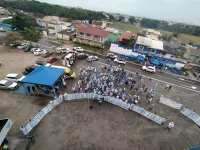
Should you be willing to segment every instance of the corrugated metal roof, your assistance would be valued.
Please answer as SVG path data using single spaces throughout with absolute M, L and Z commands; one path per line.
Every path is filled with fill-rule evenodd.
M 105 31 L 102 29 L 91 27 L 87 27 L 85 28 L 79 29 L 78 32 L 87 33 L 88 34 L 95 35 L 103 37 L 107 37 L 109 34 L 109 32 Z

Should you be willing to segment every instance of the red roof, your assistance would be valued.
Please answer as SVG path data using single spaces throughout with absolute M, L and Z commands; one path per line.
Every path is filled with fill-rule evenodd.
M 134 36 L 135 38 L 136 34 L 134 33 L 128 32 L 124 32 L 121 34 L 121 38 L 126 39 L 130 40 L 129 39 Z
M 102 29 L 91 27 L 87 27 L 85 28 L 79 29 L 78 32 L 86 33 L 89 34 L 103 37 L 107 37 L 109 34 L 110 33 Z
M 79 30 L 80 29 L 88 27 L 87 26 L 83 24 L 74 24 L 73 26 Z

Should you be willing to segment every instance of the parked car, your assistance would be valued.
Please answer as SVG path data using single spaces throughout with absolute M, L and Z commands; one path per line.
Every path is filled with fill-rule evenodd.
M 53 54 L 52 52 L 47 52 L 41 55 L 43 56 L 41 57 L 45 58 Z
M 87 59 L 88 62 L 97 61 L 98 59 L 98 57 L 96 56 L 91 55 L 93 56 L 89 56 Z
M 40 48 L 31 48 L 30 52 L 34 53 L 36 51 L 40 50 Z
M 5 32 L 7 31 L 3 28 L 0 28 L 0 32 Z
M 26 43 L 24 43 L 18 46 L 17 45 L 17 49 L 24 49 L 29 45 Z
M 10 44 L 10 46 L 14 46 L 13 47 L 15 46 L 16 47 L 21 45 L 19 41 L 17 41 L 15 42 Z
M 67 50 L 68 49 L 69 51 L 69 48 L 63 47 L 62 46 L 55 49 L 58 50 Z
M 125 65 L 127 63 L 125 61 L 117 58 L 116 59 L 115 57 L 114 62 Z
M 4 80 L 1 80 L 0 83 L 0 89 L 15 89 L 19 86 L 18 85 L 16 82 Z
M 18 82 L 22 81 L 25 77 L 25 76 L 18 74 L 14 73 L 10 73 L 5 76 L 5 80 L 16 82 Z
M 106 57 L 113 59 L 118 58 L 116 57 L 118 56 L 113 53 L 108 53 Z
M 48 63 L 52 63 L 58 60 L 58 57 L 50 57 L 47 61 Z
M 39 66 L 33 65 L 32 66 L 28 66 L 26 67 L 24 72 L 22 73 L 25 75 L 27 75 L 37 68 Z
M 35 51 L 34 50 L 34 55 L 38 56 L 44 54 L 48 52 L 45 50 L 40 49 Z
M 52 65 L 43 61 L 36 61 L 35 66 L 50 66 Z
M 31 50 L 32 46 L 30 45 L 28 45 L 24 50 L 24 52 L 27 52 Z
M 78 52 L 83 52 L 84 50 L 80 47 L 75 47 L 72 49 Z
M 150 72 L 155 73 L 156 71 L 155 67 L 151 66 L 143 66 L 142 69 L 143 70 Z
M 85 59 L 89 57 L 89 55 L 84 53 L 77 53 L 76 56 L 76 58 L 81 59 Z

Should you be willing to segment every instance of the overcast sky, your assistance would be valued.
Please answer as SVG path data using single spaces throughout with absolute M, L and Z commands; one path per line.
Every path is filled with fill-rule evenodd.
M 200 0 L 39 0 L 39 1 L 53 4 L 57 4 L 67 6 L 80 7 L 93 10 L 109 12 L 126 14 L 136 16 L 158 19 L 167 20 L 171 21 L 189 23 L 199 25 L 200 25 Z

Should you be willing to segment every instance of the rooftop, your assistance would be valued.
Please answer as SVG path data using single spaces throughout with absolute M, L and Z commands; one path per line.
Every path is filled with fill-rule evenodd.
M 131 37 L 135 37 L 136 35 L 137 34 L 127 31 L 126 32 L 122 32 L 121 37 L 121 38 L 130 40 Z
M 68 30 L 63 30 L 57 33 L 59 33 L 65 35 L 71 35 L 76 33 L 76 31 Z
M 105 31 L 102 29 L 91 27 L 88 27 L 80 29 L 77 31 L 80 32 L 89 34 L 103 37 L 107 37 L 109 34 L 109 32 Z
M 58 24 L 60 20 L 59 21 L 59 17 L 55 16 L 45 16 L 42 20 L 42 21 L 55 24 Z
M 146 30 L 150 33 L 152 33 L 156 35 L 161 35 L 160 31 L 157 31 L 153 29 L 148 29 Z
M 198 49 L 193 48 L 189 47 L 188 50 L 188 51 L 190 54 L 191 55 L 200 57 L 200 50 Z
M 79 30 L 80 29 L 88 27 L 87 26 L 83 24 L 74 24 L 73 26 Z

